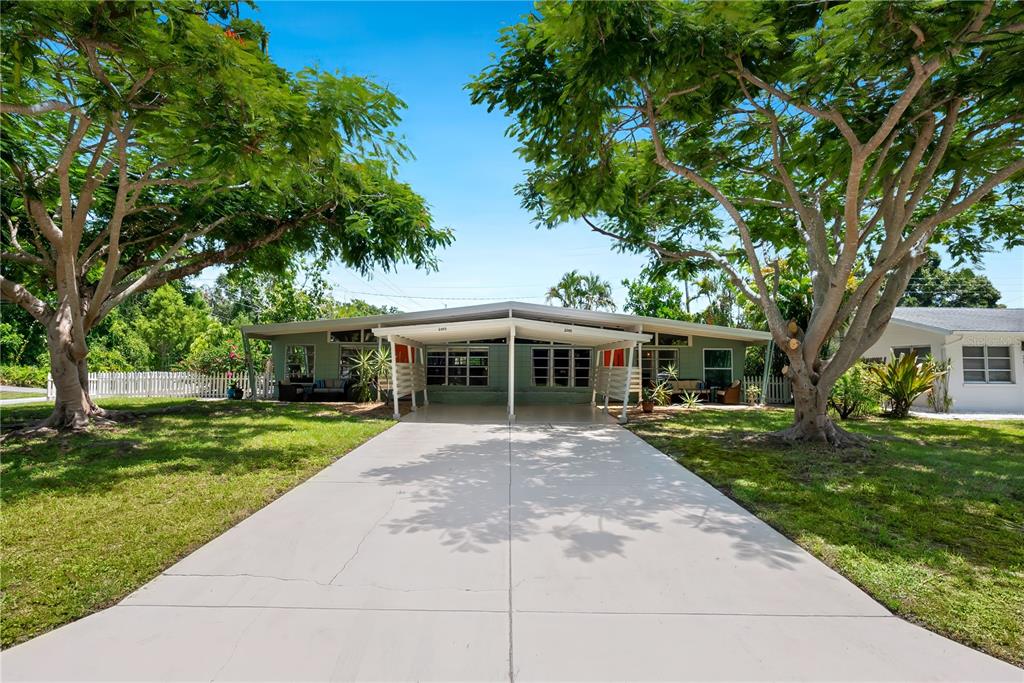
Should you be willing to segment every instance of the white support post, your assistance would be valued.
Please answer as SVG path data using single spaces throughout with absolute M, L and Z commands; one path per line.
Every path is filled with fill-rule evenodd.
M 424 377 L 423 398 L 424 406 L 429 406 L 429 400 L 426 385 L 426 351 L 425 347 L 421 347 L 419 350 L 423 368 L 424 373 Z
M 591 351 L 591 366 L 590 370 L 591 374 L 591 380 L 592 393 L 591 406 L 596 407 L 597 387 L 597 377 L 599 373 L 598 369 L 603 358 L 603 354 L 596 349 L 592 348 Z
M 393 399 L 393 415 L 396 420 L 400 418 L 400 413 L 398 403 L 397 369 L 395 351 L 395 343 L 393 338 L 389 337 L 391 356 L 391 368 L 392 372 L 391 383 L 391 387 Z
M 629 396 L 631 385 L 631 378 L 633 366 L 634 355 L 636 344 L 629 346 L 629 351 L 626 364 L 625 382 L 622 408 L 619 420 L 620 424 L 625 424 L 628 419 L 627 412 L 628 410 Z
M 515 416 L 515 402 L 514 398 L 515 386 L 515 339 L 516 329 L 514 325 L 510 325 L 507 341 L 508 349 L 508 418 L 510 422 L 514 422 Z

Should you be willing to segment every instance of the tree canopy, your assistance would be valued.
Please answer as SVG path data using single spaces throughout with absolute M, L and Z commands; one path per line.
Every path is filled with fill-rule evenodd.
M 547 302 L 556 301 L 565 307 L 589 310 L 614 310 L 615 306 L 610 283 L 602 279 L 596 273 L 582 274 L 575 269 L 564 274 L 558 283 L 549 288 L 546 294 Z
M 924 262 L 928 243 L 940 242 L 953 257 L 974 259 L 996 245 L 1024 244 L 1022 189 L 1024 126 L 1024 4 L 988 2 L 727 3 L 723 2 L 541 3 L 519 23 L 501 31 L 499 57 L 470 84 L 472 101 L 505 111 L 529 171 L 519 193 L 545 227 L 580 218 L 630 251 L 650 250 L 663 259 L 712 266 L 726 273 L 737 290 L 761 308 L 776 343 L 785 348 L 793 381 L 797 422 L 783 437 L 843 442 L 844 436 L 826 415 L 827 396 L 836 379 L 881 335 L 912 274 Z M 806 262 L 813 305 L 805 326 L 788 320 L 775 302 L 781 261 Z M 830 340 L 842 332 L 842 342 L 826 352 Z
M 951 269 L 943 266 L 941 256 L 930 249 L 926 261 L 911 278 L 904 294 L 899 303 L 900 306 L 991 308 L 998 307 L 1001 294 L 988 277 L 976 274 L 970 267 Z
M 54 422 L 73 414 L 77 425 L 97 410 L 81 386 L 86 369 L 87 333 L 116 307 L 138 293 L 195 274 L 212 265 L 241 262 L 260 270 L 282 271 L 300 254 L 364 270 L 407 262 L 423 268 L 435 267 L 434 251 L 451 243 L 451 232 L 434 227 L 424 199 L 394 177 L 395 164 L 409 153 L 393 131 L 404 104 L 395 94 L 365 78 L 307 69 L 292 74 L 274 63 L 266 52 L 268 35 L 256 21 L 238 19 L 235 2 L 175 0 L 160 3 L 43 1 L 5 3 L 0 25 L 2 96 L 0 138 L 2 271 L 0 297 L 23 308 L 46 328 L 58 397 Z

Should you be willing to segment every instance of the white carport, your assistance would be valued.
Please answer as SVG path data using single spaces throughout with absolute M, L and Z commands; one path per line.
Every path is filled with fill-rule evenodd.
M 373 328 L 374 334 L 379 338 L 387 339 L 391 346 L 394 411 L 395 418 L 399 418 L 398 399 L 411 394 L 414 411 L 416 407 L 416 391 L 422 391 L 426 404 L 425 346 L 482 339 L 506 338 L 508 346 L 508 416 L 511 421 L 515 419 L 515 340 L 517 336 L 533 340 L 564 343 L 593 348 L 599 361 L 603 351 L 628 350 L 628 360 L 618 367 L 602 367 L 600 361 L 593 385 L 593 397 L 602 392 L 606 410 L 609 397 L 622 400 L 621 422 L 625 423 L 632 380 L 633 359 L 638 345 L 651 340 L 652 335 L 643 333 L 511 317 Z M 413 349 L 408 354 L 406 363 L 398 363 L 396 351 L 399 344 Z

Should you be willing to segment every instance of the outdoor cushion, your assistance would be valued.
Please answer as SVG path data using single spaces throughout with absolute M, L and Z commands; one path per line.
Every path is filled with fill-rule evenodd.
M 341 380 L 336 378 L 331 378 L 324 380 L 325 387 L 331 389 L 335 389 L 340 388 L 341 384 L 340 385 Z

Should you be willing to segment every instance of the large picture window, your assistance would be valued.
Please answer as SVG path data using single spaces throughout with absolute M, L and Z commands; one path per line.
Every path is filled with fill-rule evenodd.
M 534 386 L 585 387 L 590 385 L 591 363 L 591 349 L 578 349 L 563 347 L 533 347 L 532 352 L 532 377 Z
M 709 386 L 720 387 L 729 386 L 733 380 L 733 362 L 731 349 L 704 349 L 703 353 L 704 365 L 704 380 Z
M 678 371 L 678 351 L 674 348 L 660 348 L 644 347 L 642 353 L 641 375 L 645 385 L 650 385 L 669 378 L 669 368 Z
M 288 376 L 291 381 L 298 381 L 302 379 L 312 379 L 314 370 L 315 352 L 315 345 L 288 345 L 286 348 L 286 369 Z
M 426 354 L 427 362 L 426 369 L 428 385 L 468 386 L 489 386 L 489 353 L 487 347 L 448 347 L 443 349 L 428 349 Z
M 962 346 L 964 368 L 963 373 L 965 383 L 1012 383 L 1011 355 L 1009 346 Z

